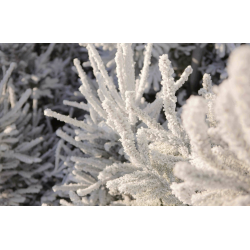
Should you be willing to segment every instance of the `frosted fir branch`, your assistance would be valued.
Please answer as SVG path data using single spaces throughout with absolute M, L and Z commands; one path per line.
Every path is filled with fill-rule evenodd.
M 134 173 L 126 175 L 118 179 L 111 181 L 107 181 L 107 187 L 114 192 L 117 190 L 120 192 L 127 194 L 131 194 L 136 197 L 137 205 L 161 205 L 161 203 L 171 205 L 178 203 L 177 199 L 171 194 L 168 183 L 164 179 L 159 176 L 155 174 L 153 175 L 151 171 L 135 171 Z
M 44 112 L 45 115 L 51 117 L 55 118 L 59 120 L 70 124 L 83 129 L 90 132 L 96 131 L 94 130 L 96 129 L 87 124 L 83 121 L 79 121 L 75 119 L 73 119 L 68 116 L 66 116 L 62 115 L 50 110 L 51 109 L 46 109 Z
M 213 165 L 216 161 L 211 151 L 211 145 L 210 140 L 207 133 L 208 127 L 205 121 L 206 107 L 206 103 L 202 98 L 192 96 L 187 102 L 183 109 L 182 117 L 183 121 L 183 125 L 186 131 L 189 136 L 192 149 L 193 158 L 198 157 L 204 160 Z
M 102 76 L 99 72 L 96 73 L 96 77 L 99 87 L 99 89 L 102 94 L 102 95 L 104 98 L 105 99 L 113 100 L 115 104 L 115 101 L 112 96 L 110 92 L 111 91 L 108 91 L 107 87 L 106 87 L 104 78 Z
M 96 111 L 100 116 L 106 118 L 107 116 L 101 107 L 101 103 L 100 102 L 93 94 L 89 86 L 88 82 L 87 77 L 80 65 L 80 63 L 78 59 L 74 59 L 74 64 L 78 72 L 80 78 L 83 85 L 79 88 L 80 92 L 84 95 L 88 102 Z
M 127 43 L 122 43 L 121 46 L 123 50 L 124 66 L 124 75 L 128 91 L 133 91 L 135 88 L 135 76 L 134 67 L 133 56 L 133 52 L 131 46 L 131 44 Z
M 60 205 L 65 206 L 73 206 L 73 204 L 63 199 L 60 199 Z M 44 205 L 43 203 L 43 206 L 47 206 L 46 202 Z
M 142 164 L 140 156 L 135 146 L 134 136 L 131 129 L 130 125 L 120 113 L 112 104 L 108 99 L 103 102 L 103 106 L 108 113 L 111 118 L 114 122 L 116 130 L 117 130 L 121 137 L 121 141 L 125 151 L 130 157 L 132 162 L 136 164 L 134 165 L 140 164 L 138 165 Z
M 243 127 L 240 121 L 241 120 L 240 116 L 244 116 L 246 114 L 237 114 L 235 108 L 235 102 L 232 96 L 232 90 L 231 92 L 228 85 L 224 84 L 223 89 L 218 95 L 216 103 L 216 116 L 219 123 L 218 127 L 219 127 L 221 134 L 222 139 L 229 145 L 229 149 L 235 153 L 239 159 L 245 161 L 248 165 L 250 161 L 249 156 L 250 148 L 249 150 L 249 145 L 246 141 L 247 139 L 246 135 L 243 130 L 247 131 L 249 127 Z M 241 102 L 244 102 L 244 99 L 241 99 L 237 105 Z M 231 100 L 230 102 L 227 100 Z
M 131 48 L 131 44 L 127 44 L 123 43 L 119 45 L 121 46 L 123 53 L 123 77 L 126 85 L 126 89 L 127 91 L 131 91 L 135 90 L 135 76 L 134 67 L 133 56 L 133 52 Z M 133 125 L 137 122 L 136 118 L 133 114 L 129 112 L 128 114 L 129 120 L 131 125 Z M 135 97 L 134 99 L 130 101 L 133 102 L 135 102 Z
M 239 177 L 236 172 L 226 171 L 213 170 L 201 169 L 197 169 L 193 166 L 187 163 L 178 163 L 176 166 L 175 171 L 177 175 L 180 179 L 184 179 L 192 185 L 200 186 L 201 184 L 204 189 L 232 189 L 236 191 L 244 192 L 249 193 L 249 177 Z
M 189 76 L 190 76 L 191 73 L 192 75 L 193 70 L 191 66 L 188 66 L 184 71 L 179 80 L 175 82 L 174 87 L 175 87 L 175 91 L 176 91 L 187 81 Z
M 126 174 L 131 173 L 138 170 L 142 170 L 142 169 L 130 163 L 122 163 L 116 162 L 111 165 L 107 165 L 103 171 L 99 173 L 98 178 L 99 180 L 106 181 L 118 178 L 125 175 Z
M 96 99 L 96 98 L 91 95 L 92 96 L 86 95 L 86 94 L 85 90 L 83 86 L 82 85 L 79 89 L 82 94 L 83 95 L 85 96 L 88 102 L 99 115 L 101 117 L 105 119 L 107 119 L 107 115 L 103 109 L 102 108 L 100 103 L 99 105 L 99 103 Z
M 68 184 L 70 185 L 55 186 L 54 185 L 53 190 L 54 192 L 61 191 L 76 191 L 76 190 L 85 188 L 89 185 L 87 184 Z
M 89 126 L 93 126 L 97 129 L 94 131 L 74 131 L 65 127 L 67 134 L 59 130 L 56 132 L 60 137 L 88 155 L 85 157 L 75 157 L 68 158 L 58 154 L 58 161 L 64 161 L 64 165 L 68 166 L 69 173 L 60 188 L 54 189 L 57 193 L 65 187 L 65 192 L 73 191 L 77 191 L 75 194 L 71 193 L 72 203 L 80 205 L 97 204 L 101 205 L 106 204 L 112 204 L 111 197 L 113 197 L 112 192 L 108 190 L 106 185 L 107 181 L 113 181 L 119 183 L 123 183 L 123 178 L 134 179 L 134 174 L 138 177 L 137 190 L 135 194 L 129 187 L 131 182 L 124 183 L 124 189 L 117 188 L 118 193 L 114 195 L 121 195 L 128 190 L 134 199 L 139 199 L 134 204 L 172 204 L 181 204 L 171 193 L 170 184 L 177 179 L 172 176 L 173 165 L 176 161 L 184 159 L 178 154 L 186 155 L 184 143 L 177 137 L 160 125 L 157 121 L 162 105 L 162 97 L 160 93 L 158 96 L 159 100 L 149 106 L 142 98 L 139 103 L 134 102 L 136 98 L 134 91 L 139 85 L 135 86 L 132 50 L 129 44 L 118 45 L 118 51 L 116 59 L 118 72 L 118 81 L 123 89 L 120 93 L 121 97 L 117 91 L 114 84 L 105 69 L 104 65 L 96 51 L 92 45 L 87 45 L 89 52 L 90 59 L 98 85 L 93 88 L 90 87 L 90 82 L 80 66 L 80 62 L 75 59 L 74 63 L 83 84 L 80 88 L 81 93 L 86 97 L 89 106 L 90 116 L 85 115 L 85 121 Z M 169 140 L 169 144 L 167 152 L 175 155 L 163 158 L 162 153 L 155 153 L 162 146 L 152 141 L 158 138 L 162 144 L 164 140 Z M 73 190 L 68 186 L 71 182 L 85 184 L 84 188 Z M 153 187 L 153 190 L 147 189 L 145 193 L 145 184 Z M 85 202 L 81 203 L 81 199 L 77 198 L 76 195 L 83 196 Z M 119 164 L 119 161 L 127 161 L 129 165 Z M 146 67 L 142 77 L 146 77 L 147 65 Z M 146 125 L 141 122 L 142 121 L 148 125 L 147 130 L 142 127 Z M 149 107 L 144 111 L 140 108 Z M 136 116 L 141 120 L 137 123 Z M 183 79 L 187 78 L 184 73 Z M 93 179 L 98 181 L 92 183 Z M 97 91 L 94 88 L 100 87 Z M 76 134 L 75 139 L 71 138 Z M 148 63 L 150 59 L 145 59 Z M 144 136 L 149 136 L 146 140 Z M 163 166 L 167 162 L 167 167 Z M 71 152 L 67 153 L 72 156 Z
M 77 206 L 86 205 L 84 202 L 82 202 L 78 196 L 74 191 L 69 191 L 69 196 L 74 205 L 79 205 Z
M 90 165 L 85 164 L 83 165 L 79 164 L 75 164 L 74 166 L 77 170 L 82 171 L 91 175 L 92 176 L 96 176 L 94 177 L 98 176 L 99 172 L 100 174 L 101 169 L 99 168 L 94 167 Z
M 87 77 L 80 64 L 80 61 L 78 59 L 74 59 L 74 65 L 76 68 L 79 76 L 84 87 L 89 94 L 92 93 L 91 88 L 89 86 L 88 82 Z
M 11 63 L 8 70 L 7 71 L 4 76 L 1 82 L 0 83 L 0 98 L 3 94 L 3 91 L 13 71 L 16 67 L 16 63 Z
M 37 193 L 41 190 L 42 186 L 40 185 L 31 185 L 33 186 L 29 186 L 28 188 L 23 189 L 19 189 L 17 192 L 17 193 L 22 194 L 33 193 Z
M 99 70 L 96 62 L 94 58 L 93 52 L 88 50 L 87 49 L 89 56 L 90 63 L 89 67 L 90 65 L 93 69 L 94 74 L 97 75 L 95 74 L 99 73 Z M 84 64 L 83 62 L 83 66 L 85 66 Z
M 228 70 L 229 76 L 229 80 L 227 83 L 228 87 L 230 90 L 233 102 L 235 106 L 234 109 L 239 122 L 242 136 L 244 139 L 246 144 L 245 147 L 249 154 L 250 145 L 249 132 L 250 119 L 248 115 L 249 113 L 249 108 L 250 102 L 248 98 L 250 91 L 249 85 L 250 79 L 250 75 L 248 69 L 250 62 L 249 56 L 250 57 L 249 47 L 247 44 L 246 46 L 242 46 L 238 48 L 236 54 L 236 49 L 232 54 L 229 60 Z M 236 62 L 240 60 L 240 64 Z
M 77 141 L 70 136 L 63 132 L 62 130 L 58 129 L 56 132 L 57 136 L 58 136 L 64 140 L 68 142 L 76 147 L 78 147 L 82 151 L 87 154 L 93 154 L 95 156 L 99 156 L 104 155 L 105 157 L 105 152 L 97 149 L 93 147 L 90 147 L 90 146 L 83 143 Z
M 77 194 L 80 196 L 84 196 L 99 188 L 102 184 L 102 181 L 99 181 L 94 184 L 85 189 L 79 189 L 77 190 Z
M 81 109 L 82 109 L 89 112 L 89 108 L 88 105 L 82 102 L 80 103 L 69 101 L 65 100 L 64 99 L 63 104 L 66 105 L 74 107 Z
M 212 85 L 211 76 L 207 74 L 204 74 L 203 79 L 203 84 L 202 82 L 203 87 L 204 88 L 200 89 L 198 93 L 204 97 L 206 99 L 207 103 L 208 110 L 207 113 L 207 119 L 210 127 L 216 127 L 217 123 L 215 119 L 214 108 L 214 103 L 216 96 L 213 92 L 212 87 Z
M 114 137 L 113 135 L 108 139 L 114 138 L 116 141 L 121 136 L 125 146 L 127 145 L 129 153 L 124 156 L 130 158 L 132 153 L 133 155 L 135 152 L 140 156 L 135 146 L 134 147 L 134 151 L 129 151 L 131 143 L 122 133 L 123 129 L 118 126 L 125 126 L 129 132 L 131 129 L 131 134 L 127 133 L 131 137 L 128 137 L 134 140 L 134 135 L 132 131 L 129 123 L 127 123 L 126 119 L 129 115 L 124 108 L 124 104 L 121 110 L 118 106 L 117 109 L 118 119 L 113 116 L 115 115 L 108 112 L 108 120 L 102 121 L 103 125 L 105 122 L 113 128 L 114 128 L 116 133 L 117 131 L 119 136 Z M 97 64 L 93 64 L 94 69 L 98 82 L 100 88 L 99 95 L 102 99 L 101 101 L 104 108 L 107 99 L 110 103 L 111 108 L 116 106 L 115 102 L 116 102 L 115 98 L 110 94 L 110 88 L 103 84 L 104 79 L 103 74 L 100 74 L 96 68 Z M 91 174 L 94 178 L 102 170 L 96 166 L 93 167 L 88 165 L 90 163 L 82 163 L 78 161 L 74 166 L 77 171 L 72 170 L 73 176 L 74 176 L 72 180 L 78 182 L 82 180 L 82 176 L 87 172 Z M 100 204 L 106 204 L 109 199 L 104 189 L 100 187 L 100 189 L 98 189 L 99 197 L 97 200 L 99 200 Z M 115 158 L 119 157 L 113 152 L 113 146 L 105 147 L 105 145 L 110 142 L 104 141 L 104 147 L 101 146 L 98 148 L 106 150 L 107 155 L 114 155 Z M 93 113 L 90 117 L 86 117 L 87 124 L 97 124 L 99 118 Z M 99 139 L 95 134 L 96 139 L 88 140 L 92 143 L 88 145 L 91 149 L 91 145 L 98 147 L 94 140 L 100 140 L 101 136 Z M 77 139 L 80 143 L 80 139 L 87 138 L 82 132 L 77 134 L 76 141 Z M 74 141 L 63 134 L 63 138 L 70 142 L 74 145 L 78 145 Z M 108 129 L 102 126 L 100 128 L 105 130 L 112 134 L 115 132 L 111 130 L 113 129 Z M 89 152 L 90 156 L 99 157 L 93 152 Z M 95 190 L 90 189 L 90 196 L 95 193 Z M 86 95 L 84 87 L 82 87 L 82 93 Z M 117 151 L 117 153 L 123 155 L 122 150 Z M 112 145 L 118 145 L 120 148 L 120 144 L 114 144 L 115 140 Z M 60 159 L 64 160 L 63 156 L 59 156 Z M 81 149 L 81 144 L 77 146 Z M 85 142 L 83 145 L 87 145 Z M 81 173 L 83 170 L 83 175 Z M 71 177 L 67 180 L 69 181 Z M 92 200 L 93 202 L 96 198 Z M 135 140 L 133 143 L 135 144 Z
M 91 142 L 92 144 L 97 139 L 111 140 L 112 139 L 112 135 L 107 134 L 107 131 L 104 130 L 98 126 L 99 131 L 95 132 L 95 134 L 94 135 L 90 133 L 86 133 L 86 131 L 83 131 L 75 130 L 75 132 L 77 136 L 75 136 L 75 140 L 77 141 L 86 140 Z M 113 131 L 112 132 L 113 134 Z
M 11 79 L 8 83 L 8 88 L 9 96 L 10 100 L 11 108 L 15 108 L 14 107 L 16 103 L 15 87 L 14 86 L 12 82 L 13 82 Z
M 98 124 L 98 122 L 102 120 L 101 118 L 95 110 L 91 107 L 89 109 L 90 116 L 94 124 Z
M 221 163 L 223 163 L 223 169 L 226 169 L 231 171 L 235 171 L 242 175 L 243 175 L 248 172 L 248 165 L 237 158 L 237 156 L 231 152 L 228 148 L 228 145 L 223 148 L 220 146 L 214 146 L 212 149 L 213 154 L 214 154 Z
M 76 147 L 78 147 L 83 150 L 86 150 L 87 152 L 87 149 L 82 143 L 78 142 L 71 137 L 67 134 L 63 132 L 63 131 L 59 129 L 59 130 L 56 131 L 57 136 L 58 136 L 64 140 L 68 142 Z
M 81 171 L 73 170 L 73 171 L 72 173 L 77 177 L 86 182 L 90 184 L 90 185 L 95 183 L 96 181 L 96 179 L 95 179 L 89 175 Z
M 211 127 L 209 128 L 205 121 L 206 107 L 206 102 L 211 97 L 211 78 L 207 75 L 204 76 L 203 88 L 200 92 L 206 101 L 202 101 L 200 97 L 191 97 L 184 108 L 183 115 L 183 124 L 190 138 L 192 153 L 192 158 L 189 163 L 178 163 L 174 170 L 175 175 L 185 182 L 171 185 L 174 194 L 182 201 L 187 204 L 194 205 L 249 205 L 249 185 L 250 181 L 249 176 L 249 146 L 247 142 L 249 131 L 249 124 L 242 122 L 244 116 L 249 121 L 249 104 L 246 93 L 248 93 L 250 76 L 247 69 L 250 64 L 250 46 L 242 46 L 233 52 L 229 60 L 229 78 L 222 83 L 216 91 L 217 95 L 213 97 L 214 120 L 209 119 L 208 114 L 208 123 Z M 216 121 L 216 123 L 211 122 Z
M 141 158 L 143 162 L 144 167 L 149 168 L 151 167 L 151 165 L 149 153 L 148 140 L 147 142 L 146 136 L 145 129 L 141 128 L 142 129 L 138 129 L 136 136 L 137 140 L 138 149 L 140 153 Z
M 54 171 L 58 171 L 57 170 L 59 167 L 59 162 L 60 152 L 64 142 L 62 139 L 58 141 L 57 147 L 55 153 L 55 167 Z
M 103 170 L 107 165 L 110 165 L 114 162 L 112 161 L 107 159 L 103 159 L 87 158 L 78 157 L 72 156 L 71 159 L 72 161 L 77 163 L 80 164 L 87 164 Z
M 40 162 L 41 162 L 41 159 L 39 158 L 34 157 L 30 157 L 30 156 L 18 153 L 16 153 L 12 151 L 9 151 L 1 155 L 4 157 L 9 158 L 14 158 L 20 160 L 22 162 L 29 164 Z
M 121 108 L 123 107 L 123 103 L 121 98 L 111 81 L 108 75 L 104 65 L 98 53 L 93 45 L 94 44 L 88 44 L 87 47 L 88 50 L 91 51 L 92 54 L 90 54 L 91 57 L 92 55 L 97 64 L 98 68 L 98 69 L 102 75 L 102 76 L 104 79 L 106 86 L 108 87 L 111 94 L 114 99 Z
M 168 121 L 168 126 L 171 131 L 173 135 L 179 138 L 183 138 L 182 137 L 183 132 L 179 123 L 177 119 L 176 113 L 175 111 L 177 99 L 176 100 L 175 94 L 176 88 L 182 83 L 184 83 L 184 80 L 187 79 L 187 75 L 191 73 L 193 71 L 189 68 L 188 67 L 187 72 L 185 72 L 185 76 L 176 86 L 173 78 L 172 75 L 174 72 L 171 66 L 171 62 L 168 59 L 168 55 L 164 55 L 160 57 L 159 65 L 162 76 L 163 79 L 161 83 L 163 87 L 163 102 L 165 115 Z
M 112 167 L 103 165 L 98 169 L 97 165 L 91 167 L 90 162 L 69 162 L 66 157 L 60 156 L 60 159 L 67 163 L 69 174 L 64 183 L 84 181 L 82 177 L 91 176 L 95 179 L 98 175 L 103 181 L 102 185 L 97 185 L 98 181 L 92 185 L 87 185 L 82 192 L 84 200 L 77 198 L 78 193 L 70 192 L 69 196 L 74 204 L 82 205 L 97 204 L 109 204 L 108 189 L 105 188 L 105 172 L 109 167 L 109 184 L 110 190 L 118 195 L 125 193 L 132 195 L 135 200 L 135 204 L 149 204 L 180 205 L 180 201 L 173 196 L 170 186 L 172 182 L 178 182 L 172 185 L 180 197 L 186 197 L 185 201 L 203 204 L 202 193 L 207 197 L 214 197 L 217 201 L 226 195 L 227 203 L 233 197 L 239 199 L 241 203 L 247 202 L 247 197 L 243 197 L 248 190 L 242 190 L 240 196 L 236 197 L 235 191 L 222 190 L 216 194 L 209 189 L 210 182 L 206 183 L 205 191 L 201 181 L 190 181 L 189 185 L 180 182 L 178 178 L 173 175 L 172 171 L 177 161 L 189 161 L 196 169 L 198 174 L 200 169 L 214 173 L 201 176 L 206 176 L 217 179 L 216 175 L 220 173 L 221 180 L 229 183 L 231 179 L 226 176 L 222 177 L 223 171 L 227 171 L 225 175 L 232 171 L 242 173 L 246 170 L 248 149 L 244 145 L 244 138 L 248 130 L 243 131 L 242 124 L 246 125 L 247 121 L 242 118 L 236 122 L 239 126 L 240 145 L 235 145 L 235 150 L 231 157 L 228 149 L 229 141 L 224 139 L 229 130 L 223 135 L 216 141 L 216 133 L 220 133 L 223 129 L 216 131 L 211 129 L 221 125 L 221 120 L 216 117 L 217 124 L 206 126 L 205 115 L 209 116 L 206 107 L 206 102 L 189 105 L 193 99 L 188 102 L 187 109 L 193 110 L 183 114 L 183 117 L 188 117 L 187 113 L 193 119 L 183 118 L 183 125 L 175 111 L 176 105 L 175 92 L 187 79 L 192 70 L 189 66 L 184 72 L 179 81 L 175 82 L 172 77 L 173 72 L 170 64 L 163 67 L 165 71 L 163 75 L 163 92 L 156 103 L 149 105 L 142 99 L 136 104 L 134 91 L 138 90 L 139 84 L 132 86 L 135 81 L 131 79 L 135 76 L 127 73 L 133 71 L 132 57 L 130 47 L 126 45 L 117 45 L 118 53 L 116 58 L 119 84 L 124 90 L 120 90 L 121 100 L 119 105 L 119 94 L 94 49 L 89 45 L 89 52 L 94 72 L 98 82 L 98 86 L 93 82 L 94 88 L 89 88 L 90 80 L 84 78 L 87 88 L 84 84 L 80 90 L 88 99 L 88 90 L 96 101 L 91 105 L 91 97 L 88 101 L 90 116 L 86 116 L 85 121 L 89 126 L 96 126 L 98 133 L 91 135 L 91 130 L 89 133 L 81 132 L 75 137 L 75 141 L 84 141 L 83 145 L 93 149 L 86 158 L 92 160 L 98 157 L 112 159 L 112 161 L 128 161 L 131 167 L 127 172 L 122 170 L 122 163 Z M 220 112 L 222 118 L 226 110 L 230 111 L 226 121 L 232 121 L 239 112 L 232 105 L 223 103 L 222 108 L 218 105 L 214 113 Z M 162 100 L 168 122 L 157 128 L 158 117 L 162 104 Z M 228 97 L 232 100 L 237 99 L 229 90 L 224 97 Z M 107 137 L 101 136 L 103 131 L 101 124 L 105 124 Z M 207 147 L 201 150 L 203 138 Z M 236 186 L 224 186 L 234 190 L 238 190 Z M 67 133 L 74 137 L 72 130 L 68 128 Z M 196 177 L 191 175 L 189 180 L 200 177 L 197 173 Z M 139 123 L 134 119 L 135 115 L 139 117 Z M 94 149 L 98 149 L 100 154 L 95 154 Z M 121 137 L 122 145 L 116 141 Z M 203 109 L 196 112 L 199 106 Z M 238 148 L 243 148 L 240 154 Z M 198 127 L 198 134 L 194 132 Z M 112 168 L 114 175 L 110 174 Z M 148 165 L 152 168 L 144 168 Z M 187 190 L 187 194 L 181 195 Z M 130 90 L 133 95 L 129 96 Z M 239 166 L 240 171 L 236 170 Z M 233 176 L 238 178 L 237 174 Z M 195 120 L 196 124 L 192 124 Z
M 117 52 L 115 57 L 115 61 L 117 66 L 116 66 L 118 81 L 119 88 L 121 95 L 122 99 L 125 100 L 125 92 L 127 91 L 126 87 L 127 87 L 125 82 L 124 69 L 124 60 L 122 48 L 120 44 L 117 44 Z
M 27 142 L 20 144 L 16 149 L 16 151 L 20 152 L 24 152 L 29 150 L 37 145 L 43 141 L 45 139 L 42 137 L 38 137 L 40 138 L 37 138 L 27 143 Z
M 175 197 L 176 197 L 185 204 L 193 204 L 192 199 L 195 194 L 199 188 L 198 185 L 194 185 L 194 186 L 187 182 L 177 183 L 178 182 L 173 182 L 173 184 L 171 186 L 172 192 Z

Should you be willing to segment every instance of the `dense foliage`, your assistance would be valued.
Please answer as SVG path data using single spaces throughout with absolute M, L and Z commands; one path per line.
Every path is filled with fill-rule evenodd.
M 186 205 L 249 205 L 249 134 L 250 130 L 248 93 L 250 89 L 250 49 L 248 45 L 234 44 L 100 44 L 0 44 L 1 81 L 0 86 L 0 205 Z

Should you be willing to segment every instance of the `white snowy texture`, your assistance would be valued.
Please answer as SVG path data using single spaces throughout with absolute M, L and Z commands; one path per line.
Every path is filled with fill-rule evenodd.
M 139 80 L 135 81 L 132 44 L 118 44 L 115 58 L 119 88 L 118 92 L 101 58 L 93 44 L 87 44 L 87 48 L 91 65 L 98 85 L 90 84 L 92 80 L 88 78 L 82 68 L 78 59 L 74 59 L 74 64 L 78 72 L 82 85 L 79 89 L 87 101 L 87 107 L 82 108 L 89 111 L 90 115 L 86 115 L 84 121 L 77 120 L 70 117 L 58 114 L 48 109 L 44 111 L 45 115 L 54 117 L 74 127 L 68 129 L 65 134 L 62 130 L 57 131 L 57 135 L 67 142 L 73 145 L 79 150 L 76 157 L 72 151 L 70 154 L 70 161 L 66 158 L 69 168 L 69 175 L 62 185 L 54 187 L 54 191 L 65 191 L 65 197 L 70 197 L 71 203 L 64 199 L 60 203 L 66 205 L 177 205 L 182 203 L 171 193 L 170 184 L 179 180 L 173 176 L 173 167 L 177 161 L 187 161 L 188 151 L 188 141 L 180 120 L 175 111 L 175 104 L 176 100 L 175 93 L 188 78 L 192 71 L 190 65 L 184 72 L 180 79 L 176 83 L 172 76 L 173 70 L 167 55 L 163 55 L 160 59 L 160 69 L 163 76 L 163 91 L 157 95 L 156 101 L 148 104 L 142 96 L 146 88 L 146 82 L 148 78 L 148 69 L 150 62 L 152 44 L 146 45 L 146 54 Z M 169 130 L 158 122 L 159 114 L 163 106 L 169 125 Z M 60 158 L 60 150 L 56 157 Z M 82 106 L 74 104 L 75 108 Z M 71 132 L 71 136 L 66 133 Z
M 191 149 L 191 153 L 189 162 L 181 162 L 177 164 L 174 170 L 175 175 L 185 182 L 172 184 L 173 193 L 185 204 L 194 205 L 250 205 L 250 179 L 249 175 L 250 153 L 250 104 L 249 100 L 250 90 L 250 48 L 247 44 L 236 49 L 231 55 L 229 60 L 228 71 L 229 77 L 218 87 L 213 90 L 211 87 L 211 81 L 209 76 L 205 75 L 203 79 L 203 85 L 204 89 L 199 92 L 205 97 L 205 101 L 202 97 L 191 97 L 187 102 L 183 109 L 182 119 L 184 127 L 190 139 Z
M 159 68 L 159 59 L 161 55 L 170 53 L 170 50 L 174 58 L 178 58 L 182 56 L 189 56 L 195 48 L 195 45 L 184 44 L 176 43 L 153 43 L 152 46 L 149 60 L 150 64 L 147 70 L 148 72 L 148 76 L 145 82 L 144 93 L 154 92 L 154 93 L 160 90 L 161 74 Z M 116 60 L 115 58 L 116 53 L 119 49 L 118 44 L 106 43 L 96 43 L 94 44 L 100 51 L 100 55 L 110 74 L 116 80 L 116 73 L 118 77 L 117 67 Z M 133 43 L 132 46 L 134 62 L 135 62 L 135 74 L 136 78 L 142 71 L 143 66 L 145 65 L 145 59 L 148 55 L 148 51 L 144 50 L 146 44 L 140 43 Z M 90 66 L 90 62 L 86 62 L 82 64 L 85 66 Z M 80 45 L 85 45 L 84 43 Z
M 0 205 L 65 205 L 69 206 L 142 205 L 250 205 L 249 171 L 250 157 L 250 100 L 250 49 L 249 45 L 233 44 L 133 44 L 128 43 L 112 44 L 66 44 L 0 44 L 1 81 L 0 86 Z M 183 107 L 187 95 L 197 93 L 201 96 L 191 96 Z M 219 73 L 223 82 L 217 87 Z M 198 91 L 201 80 L 203 87 Z M 201 77 L 199 70 L 205 74 Z M 79 59 L 72 60 L 76 55 Z M 187 66 L 189 61 L 192 66 Z

